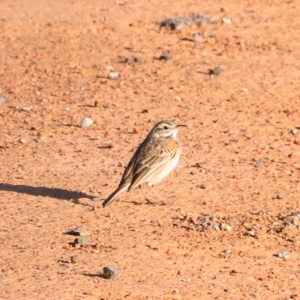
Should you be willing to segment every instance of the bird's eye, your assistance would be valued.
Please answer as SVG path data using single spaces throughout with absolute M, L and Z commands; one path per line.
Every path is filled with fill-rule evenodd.
M 168 126 L 164 126 L 164 129 L 167 130 L 170 128 Z

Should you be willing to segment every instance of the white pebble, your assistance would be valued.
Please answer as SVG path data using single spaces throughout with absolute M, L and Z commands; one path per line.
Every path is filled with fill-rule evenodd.
M 120 76 L 119 72 L 110 72 L 108 75 L 109 78 L 112 79 L 118 78 Z
M 91 118 L 85 117 L 82 122 L 81 125 L 82 128 L 86 128 L 92 125 L 94 122 Z

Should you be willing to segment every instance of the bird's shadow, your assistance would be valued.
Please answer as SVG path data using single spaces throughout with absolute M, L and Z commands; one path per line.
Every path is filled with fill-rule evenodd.
M 15 185 L 7 183 L 0 183 L 0 191 L 11 191 L 22 194 L 26 194 L 36 196 L 49 197 L 61 200 L 67 200 L 71 201 L 76 204 L 81 204 L 79 200 L 80 198 L 84 198 L 93 199 L 94 197 L 81 192 L 66 190 L 67 189 L 54 188 L 44 187 L 40 186 L 36 187 L 25 185 Z

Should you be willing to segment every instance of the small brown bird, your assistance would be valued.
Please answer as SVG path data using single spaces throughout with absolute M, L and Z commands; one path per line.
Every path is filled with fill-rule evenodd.
M 174 169 L 178 162 L 181 154 L 181 147 L 177 138 L 178 128 L 186 125 L 176 125 L 173 121 L 165 120 L 156 124 L 144 140 L 137 149 L 125 170 L 118 188 L 103 202 L 103 207 L 108 206 L 118 195 L 124 191 L 130 191 L 146 182 L 150 186 L 151 186 L 159 182 L 169 174 Z

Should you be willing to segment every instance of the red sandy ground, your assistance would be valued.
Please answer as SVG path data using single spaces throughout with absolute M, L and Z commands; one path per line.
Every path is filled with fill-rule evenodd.
M 0 299 L 286 299 L 300 299 L 300 243 L 298 222 L 287 223 L 284 218 L 291 213 L 299 212 L 300 134 L 292 134 L 290 130 L 300 125 L 300 40 L 299 1 L 177 1 L 139 0 L 109 1 L 72 1 L 2 0 L 0 4 L 1 17 L 0 70 L 0 94 L 5 96 L 5 102 L 0 105 L 0 195 L 1 199 L 0 262 Z M 124 168 L 136 147 L 156 122 L 163 119 L 172 119 L 189 126 L 178 133 L 183 152 L 179 167 L 155 188 L 172 206 L 148 206 L 139 190 L 122 194 L 109 208 L 103 209 L 101 203 L 117 186 Z M 158 28 L 157 23 L 165 19 L 194 13 L 213 15 L 217 22 L 200 26 L 193 25 L 176 32 Z M 89 239 L 97 245 L 91 247 L 72 246 L 75 237 L 65 233 L 74 228 L 83 228 L 90 233 Z M 105 265 L 119 270 L 118 279 L 108 280 L 100 276 Z M 210 76 L 202 73 L 220 65 L 224 71 L 218 76 Z M 85 130 L 79 126 L 84 117 L 90 117 L 96 122 Z M 203 37 L 203 44 L 188 40 L 198 31 Z M 145 61 L 126 64 L 123 60 L 139 56 Z M 108 79 L 107 75 L 113 70 L 121 73 L 120 79 Z M 169 62 L 154 59 L 165 53 L 173 55 Z M 281 251 L 289 251 L 290 257 L 286 259 L 276 256 Z M 211 224 L 202 227 L 205 214 L 210 216 Z M 223 17 L 233 17 L 233 22 L 227 25 L 222 22 Z M 71 263 L 71 256 L 77 256 L 77 263 Z M 101 202 L 92 201 L 95 196 L 100 196 Z M 19 109 L 30 105 L 30 112 Z M 212 224 L 226 230 L 212 229 Z M 27 143 L 19 143 L 21 137 Z M 113 147 L 107 148 L 111 140 Z

